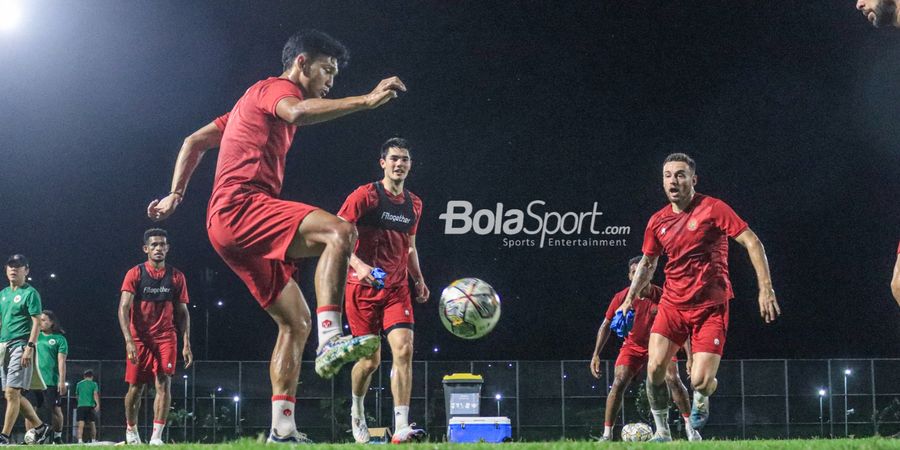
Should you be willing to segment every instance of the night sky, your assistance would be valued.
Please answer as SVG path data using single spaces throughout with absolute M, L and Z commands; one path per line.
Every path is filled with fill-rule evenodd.
M 146 203 L 168 191 L 176 153 L 184 137 L 230 109 L 246 88 L 261 78 L 281 74 L 281 46 L 299 28 L 318 28 L 343 41 L 351 50 L 351 61 L 335 81 L 330 97 L 366 94 L 383 78 L 397 74 L 410 91 L 381 109 L 298 129 L 288 161 L 282 196 L 336 211 L 353 188 L 381 177 L 377 149 L 386 138 L 399 134 L 412 141 L 414 166 L 406 186 L 423 198 L 425 209 L 417 240 L 424 272 L 433 294 L 430 303 L 416 307 L 416 359 L 588 359 L 601 314 L 612 295 L 627 285 L 626 260 L 638 254 L 646 220 L 666 202 L 661 186 L 661 162 L 669 152 L 686 151 L 698 161 L 698 191 L 726 200 L 765 243 L 783 318 L 769 327 L 758 317 L 756 279 L 745 249 L 731 243 L 731 271 L 735 292 L 725 358 L 900 357 L 900 310 L 890 296 L 889 282 L 900 232 L 900 123 L 900 30 L 874 30 L 849 1 L 791 2 L 504 2 L 130 2 L 30 0 L 19 28 L 0 33 L 0 255 L 22 252 L 31 258 L 33 282 L 68 331 L 72 359 L 122 358 L 123 343 L 115 315 L 124 272 L 144 259 L 140 235 L 153 224 L 145 218 Z M 191 295 L 196 358 L 268 360 L 276 328 L 210 246 L 203 223 L 217 155 L 209 153 L 194 175 L 184 203 L 166 223 L 172 245 L 169 263 L 185 271 Z M 472 202 L 475 209 L 522 208 L 539 199 L 538 212 L 603 211 L 597 225 L 631 227 L 624 247 L 505 248 L 502 235 L 447 235 L 440 217 L 452 200 Z M 502 320 L 492 334 L 474 343 L 452 337 L 437 320 L 437 297 L 448 282 L 470 275 L 490 282 L 503 298 Z M 301 287 L 312 304 L 312 260 L 301 266 Z M 210 322 L 208 355 L 204 339 L 207 308 Z

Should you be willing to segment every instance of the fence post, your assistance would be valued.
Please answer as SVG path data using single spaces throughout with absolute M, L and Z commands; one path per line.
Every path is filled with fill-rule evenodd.
M 784 379 L 785 395 L 785 410 L 786 428 L 787 438 L 790 438 L 790 409 L 789 394 L 788 371 L 788 361 L 786 358 L 784 361 L 784 373 L 785 381 Z
M 565 381 L 566 377 L 564 365 L 564 361 L 560 361 L 560 365 L 561 401 L 561 411 L 562 433 L 562 438 L 564 439 L 566 435 L 566 426 L 565 403 Z
M 742 439 L 746 439 L 746 416 L 745 399 L 744 364 L 744 360 L 740 360 L 740 374 L 741 396 L 741 421 Z
M 834 398 L 833 392 L 832 373 L 832 361 L 830 358 L 827 362 L 829 390 L 829 422 L 830 436 L 833 437 L 834 435 L 833 398 Z

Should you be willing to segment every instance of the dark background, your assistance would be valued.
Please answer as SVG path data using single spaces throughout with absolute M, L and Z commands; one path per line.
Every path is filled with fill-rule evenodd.
M 122 357 L 122 342 L 115 316 L 119 290 L 125 271 L 145 258 L 140 248 L 147 202 L 167 192 L 181 139 L 226 111 L 255 80 L 279 74 L 282 43 L 297 29 L 315 26 L 348 45 L 353 58 L 337 79 L 331 97 L 365 94 L 383 77 L 399 75 L 410 91 L 383 108 L 298 130 L 288 161 L 283 196 L 336 211 L 354 187 L 380 177 L 376 150 L 386 138 L 399 133 L 413 142 L 414 169 L 407 185 L 426 202 L 417 243 L 433 299 L 417 309 L 416 359 L 583 359 L 589 357 L 600 315 L 612 295 L 627 285 L 625 261 L 638 253 L 646 219 L 665 204 L 660 175 L 662 158 L 672 151 L 686 151 L 698 159 L 699 191 L 725 199 L 753 228 L 765 243 L 784 317 L 768 327 L 757 316 L 755 276 L 745 250 L 732 243 L 731 270 L 736 292 L 725 358 L 899 357 L 900 311 L 890 296 L 889 281 L 897 246 L 898 207 L 900 31 L 873 29 L 849 1 L 737 2 L 449 2 L 186 2 L 32 1 L 19 28 L 0 35 L 0 255 L 21 252 L 31 257 L 33 282 L 67 329 L 74 359 Z M 205 204 L 211 189 L 216 154 L 209 154 L 195 173 L 185 202 L 164 226 L 171 232 L 170 263 L 186 272 L 193 303 L 195 356 L 213 359 L 267 359 L 276 334 L 273 324 L 209 246 L 204 227 Z M 605 224 L 631 226 L 626 248 L 507 249 L 498 236 L 446 236 L 439 216 L 449 200 L 469 200 L 478 208 L 524 208 L 531 200 L 545 200 L 547 211 L 584 211 L 597 201 Z M 465 342 L 444 331 L 435 306 L 442 286 L 465 275 L 491 282 L 503 299 L 503 316 L 495 332 L 478 341 Z M 300 280 L 311 303 L 313 262 L 302 267 Z M 209 314 L 209 350 L 205 352 L 206 310 Z

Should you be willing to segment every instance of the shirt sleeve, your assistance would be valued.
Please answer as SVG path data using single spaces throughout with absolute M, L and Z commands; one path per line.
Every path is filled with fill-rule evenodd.
M 712 207 L 711 214 L 717 227 L 730 237 L 735 238 L 748 228 L 748 224 L 736 214 L 730 206 L 721 201 L 717 201 Z
M 286 80 L 276 80 L 265 84 L 261 87 L 258 98 L 258 107 L 267 114 L 277 118 L 276 109 L 278 102 L 287 97 L 295 97 L 301 100 L 304 98 L 298 87 L 291 82 Z
M 644 255 L 652 257 L 661 255 L 662 251 L 662 246 L 657 237 L 655 231 L 655 216 L 652 216 L 645 230 L 642 248 L 642 252 Z
M 189 299 L 188 290 L 186 282 L 186 278 L 181 271 L 177 272 L 177 278 L 172 281 L 176 281 L 176 285 L 179 290 L 179 292 L 176 298 L 176 302 L 180 303 L 189 304 Z
M 140 270 L 138 267 L 134 267 L 127 272 L 122 284 L 121 291 L 136 294 L 138 289 L 140 280 L 139 279 Z
M 33 317 L 34 316 L 40 316 L 43 310 L 40 296 L 36 291 L 32 291 L 29 295 L 28 299 L 26 303 L 29 315 Z
M 220 116 L 213 121 L 215 125 L 219 130 L 224 131 L 231 113 L 229 112 L 221 116 Z
M 377 205 L 377 196 L 374 200 L 370 192 L 374 193 L 374 190 L 369 183 L 356 189 L 348 196 L 337 215 L 350 223 L 356 223 L 369 211 Z
M 616 311 L 622 304 L 627 293 L 627 289 L 616 294 L 615 294 L 610 303 L 605 314 L 605 320 L 612 320 L 614 316 Z
M 414 236 L 417 232 L 418 226 L 421 220 L 423 204 L 420 198 L 411 194 L 413 199 L 413 203 L 414 213 L 416 218 L 415 222 L 411 228 L 409 234 Z
M 58 353 L 67 355 L 68 353 L 68 346 L 67 339 L 63 336 L 59 336 L 59 338 L 60 344 L 58 349 Z

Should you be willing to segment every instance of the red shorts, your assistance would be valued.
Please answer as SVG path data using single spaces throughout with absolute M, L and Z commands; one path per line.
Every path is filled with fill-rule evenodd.
M 171 376 L 175 373 L 177 340 L 175 333 L 151 340 L 142 341 L 135 339 L 137 358 L 137 364 L 133 364 L 130 360 L 126 360 L 125 382 L 133 385 L 153 382 L 156 375 L 163 374 Z
M 704 308 L 684 310 L 675 308 L 665 304 L 660 304 L 651 331 L 667 338 L 677 345 L 681 347 L 690 335 L 693 353 L 704 352 L 722 355 L 727 333 L 728 324 L 729 302 Z
M 398 327 L 412 328 L 414 321 L 410 290 L 407 284 L 391 287 L 387 287 L 377 291 L 374 287 L 352 283 L 347 283 L 345 291 L 345 313 L 353 336 L 359 336 L 369 334 L 379 334 L 382 330 L 386 332 L 393 328 Z
M 285 262 L 285 254 L 296 234 L 300 224 L 307 215 L 319 208 L 301 203 L 276 199 L 262 193 L 244 189 L 235 193 L 229 205 L 213 213 L 207 220 L 208 235 L 215 250 L 245 284 L 263 309 L 271 305 L 291 278 L 295 269 L 293 263 Z
M 627 366 L 633 373 L 637 373 L 645 367 L 649 359 L 648 352 L 648 348 L 626 342 L 620 349 L 616 360 L 614 366 Z M 672 361 L 677 363 L 677 358 L 673 356 Z

